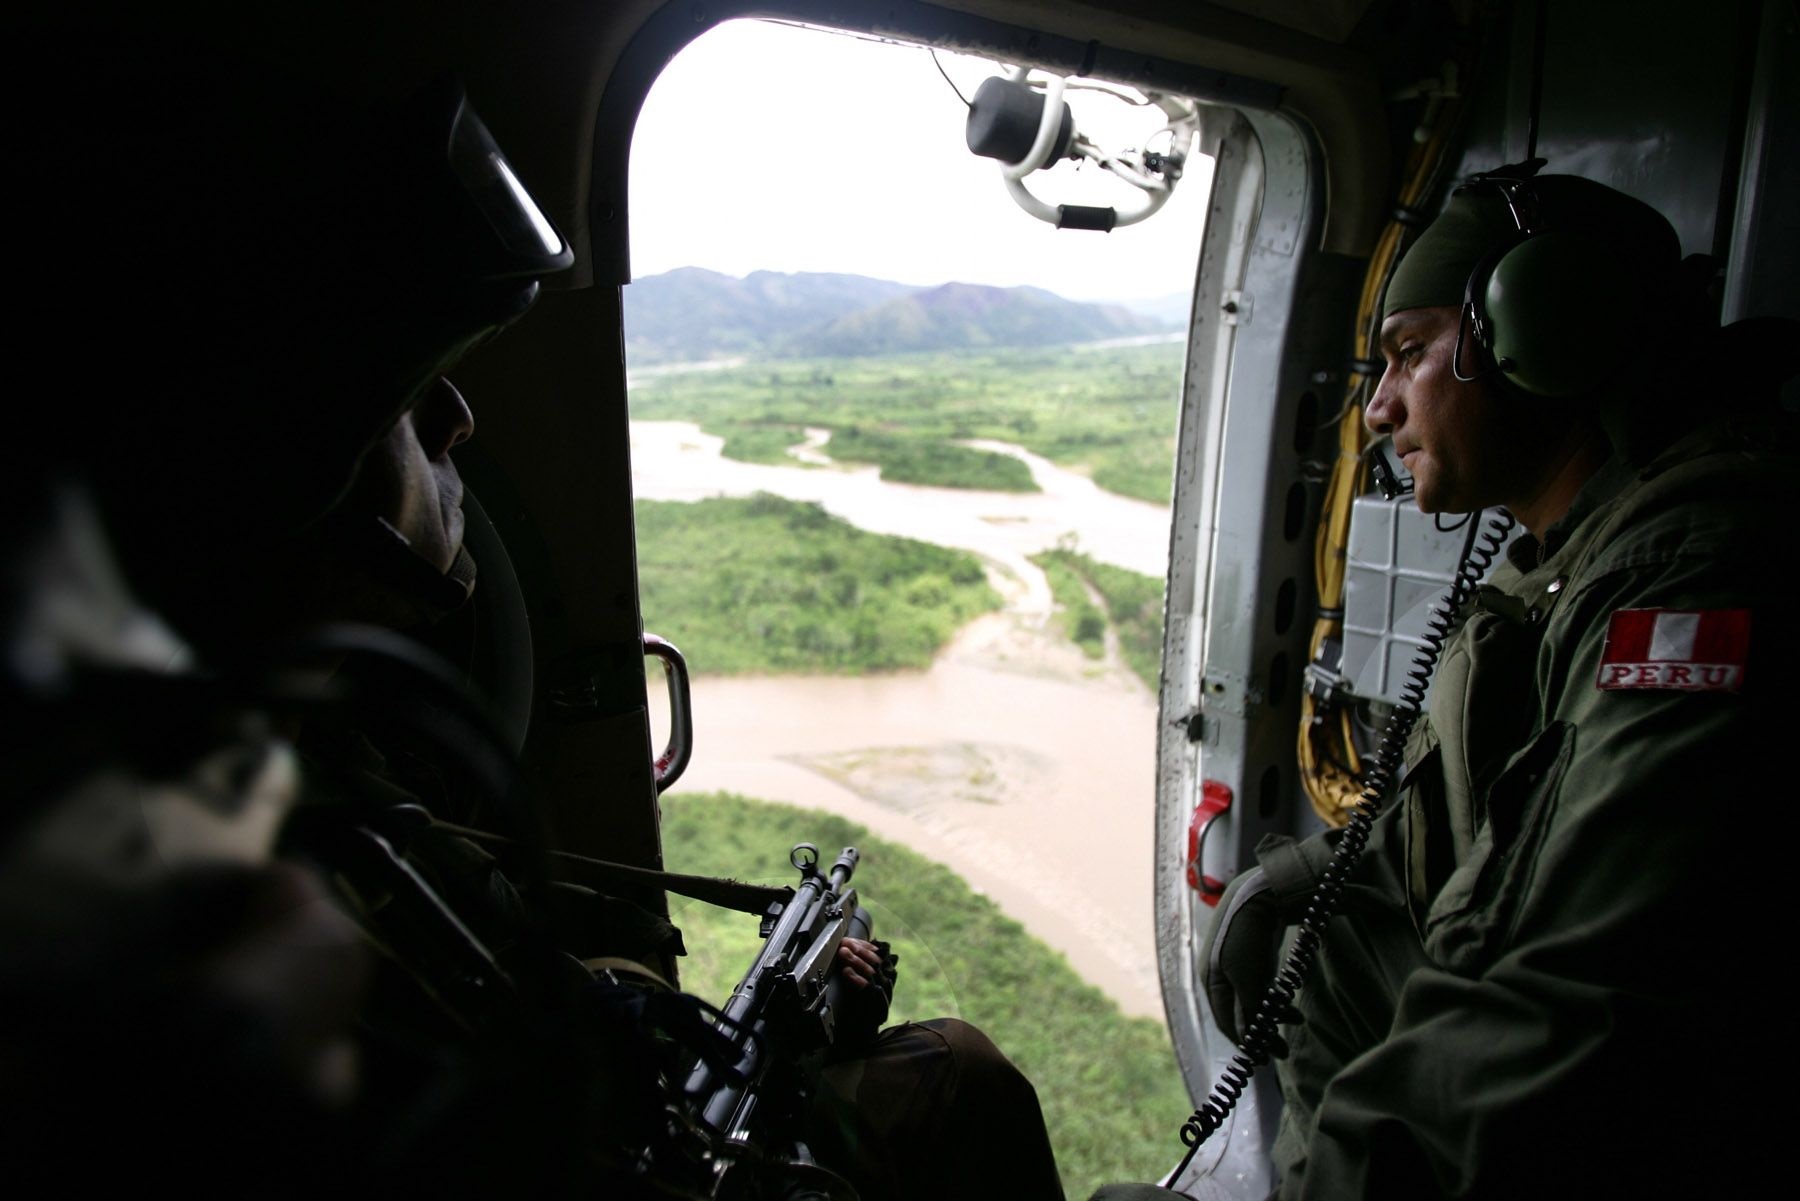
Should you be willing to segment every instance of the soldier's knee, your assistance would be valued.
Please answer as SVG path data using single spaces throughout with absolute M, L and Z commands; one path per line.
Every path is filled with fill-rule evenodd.
M 918 1024 L 940 1037 L 954 1070 L 955 1077 L 964 1089 L 977 1090 L 994 1096 L 1028 1095 L 1035 1101 L 1035 1089 L 1019 1069 L 981 1029 L 960 1019 L 944 1018 Z

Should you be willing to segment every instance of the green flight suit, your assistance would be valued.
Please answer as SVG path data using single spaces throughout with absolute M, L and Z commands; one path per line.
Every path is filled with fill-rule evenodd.
M 1615 459 L 1594 478 L 1544 542 L 1520 536 L 1445 651 L 1397 799 L 1381 817 L 1299 1005 L 1306 1023 L 1286 1029 L 1292 1051 L 1280 1070 L 1286 1108 L 1274 1151 L 1282 1198 L 1460 1196 L 1723 1195 L 1785 1165 L 1755 1128 L 1777 1119 L 1730 1080 L 1754 1063 L 1764 1080 L 1791 1087 L 1794 1038 L 1773 986 L 1786 951 L 1777 862 L 1792 799 L 1778 714 L 1798 661 L 1790 592 L 1800 460 L 1774 421 L 1722 421 L 1683 438 L 1641 470 Z M 1619 610 L 1750 611 L 1748 656 L 1737 691 L 1598 687 L 1612 615 Z M 1654 670 L 1623 679 L 1664 681 Z

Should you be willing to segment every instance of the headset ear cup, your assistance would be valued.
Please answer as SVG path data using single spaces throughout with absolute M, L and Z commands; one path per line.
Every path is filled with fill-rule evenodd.
M 1574 397 L 1593 392 L 1627 365 L 1631 335 L 1643 302 L 1638 273 L 1606 243 L 1580 231 L 1556 231 L 1528 238 L 1502 256 L 1487 279 L 1483 294 L 1494 360 L 1510 382 L 1529 393 L 1552 397 Z

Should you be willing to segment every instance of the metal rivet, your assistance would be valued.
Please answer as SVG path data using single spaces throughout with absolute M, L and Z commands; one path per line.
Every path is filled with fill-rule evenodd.
M 1547 587 L 1547 592 L 1554 594 L 1560 592 L 1567 582 L 1567 576 L 1559 576 L 1550 582 Z

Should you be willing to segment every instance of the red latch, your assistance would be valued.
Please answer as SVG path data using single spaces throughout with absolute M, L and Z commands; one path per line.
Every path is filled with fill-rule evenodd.
M 1208 905 L 1216 905 L 1225 888 L 1225 883 L 1215 877 L 1201 873 L 1201 858 L 1206 838 L 1215 819 L 1229 810 L 1233 800 L 1233 793 L 1230 787 L 1222 782 L 1208 779 L 1202 782 L 1202 798 L 1191 819 L 1188 834 L 1186 872 L 1188 884 L 1201 894 L 1201 900 Z

